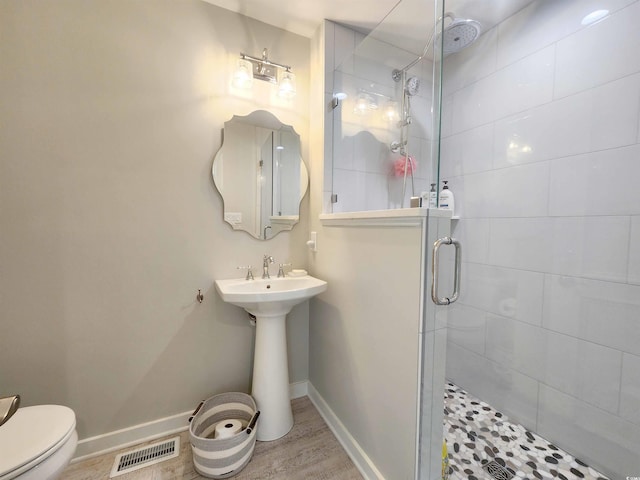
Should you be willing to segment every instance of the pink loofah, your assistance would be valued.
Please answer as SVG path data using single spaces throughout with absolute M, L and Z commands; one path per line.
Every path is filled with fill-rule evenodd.
M 416 171 L 417 167 L 417 163 L 413 155 L 408 157 L 400 157 L 394 161 L 394 170 L 395 176 L 405 176 L 405 165 L 407 168 L 407 175 L 410 175 Z

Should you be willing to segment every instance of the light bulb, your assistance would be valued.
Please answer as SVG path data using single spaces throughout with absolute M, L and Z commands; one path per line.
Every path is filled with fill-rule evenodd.
M 289 99 L 293 98 L 296 94 L 296 90 L 295 75 L 289 71 L 284 71 L 281 75 L 279 83 L 278 95 L 283 98 Z
M 384 120 L 390 123 L 394 123 L 398 121 L 399 117 L 398 108 L 397 102 L 390 100 L 385 103 L 383 111 L 383 116 Z
M 252 87 L 253 79 L 253 66 L 251 62 L 247 60 L 243 59 L 239 59 L 237 62 L 236 72 L 235 70 L 232 83 L 235 88 L 245 89 L 249 89 Z

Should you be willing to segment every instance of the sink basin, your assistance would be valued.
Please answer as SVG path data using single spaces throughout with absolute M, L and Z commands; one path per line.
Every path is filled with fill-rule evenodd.
M 256 317 L 256 329 L 253 374 L 251 392 L 261 413 L 259 418 L 256 435 L 258 440 L 263 441 L 275 440 L 287 434 L 293 426 L 293 418 L 290 401 L 286 336 L 286 316 L 294 306 L 326 290 L 328 282 L 307 275 L 303 276 L 252 280 L 240 279 L 218 280 L 214 284 L 222 300 L 242 308 Z
M 328 282 L 307 275 L 298 277 L 287 277 L 252 280 L 239 279 L 219 280 L 215 282 L 217 290 L 224 301 L 243 308 L 254 315 L 285 315 L 296 305 L 326 290 Z

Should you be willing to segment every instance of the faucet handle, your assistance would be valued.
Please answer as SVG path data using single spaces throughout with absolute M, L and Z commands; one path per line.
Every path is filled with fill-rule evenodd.
M 293 264 L 291 263 L 281 263 L 280 265 L 279 263 L 279 268 L 277 276 L 278 278 L 283 277 L 285 276 L 284 269 L 285 266 L 290 266 Z
M 242 270 L 246 269 L 247 270 L 247 274 L 245 280 L 254 280 L 254 278 L 252 270 L 253 267 L 250 265 L 246 266 L 238 266 L 237 269 Z

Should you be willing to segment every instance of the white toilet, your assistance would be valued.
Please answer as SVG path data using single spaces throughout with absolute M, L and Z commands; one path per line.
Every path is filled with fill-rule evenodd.
M 70 408 L 56 405 L 40 405 L 35 406 L 19 408 L 9 420 L 0 426 L 0 480 L 52 480 L 57 478 L 69 463 L 76 449 L 77 439 L 75 414 Z

